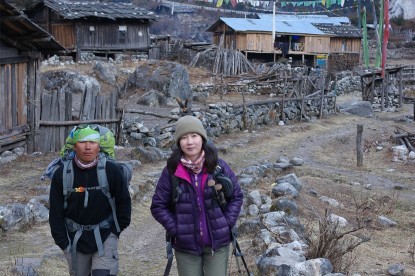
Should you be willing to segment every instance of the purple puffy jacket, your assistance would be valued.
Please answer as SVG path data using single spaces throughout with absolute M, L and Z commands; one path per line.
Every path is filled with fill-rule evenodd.
M 201 255 L 203 249 L 200 242 L 199 227 L 199 212 L 197 212 L 196 192 L 190 182 L 190 176 L 180 163 L 174 175 L 180 178 L 180 186 L 182 193 L 176 204 L 173 213 L 170 209 L 172 196 L 172 185 L 171 178 L 166 167 L 164 168 L 159 180 L 154 194 L 152 199 L 151 210 L 153 217 L 165 228 L 167 232 L 172 238 L 172 244 L 174 249 L 194 254 Z M 235 175 L 227 163 L 219 158 L 219 164 L 222 168 L 222 173 L 233 181 L 233 194 L 227 201 L 226 209 L 223 213 L 219 205 L 214 201 L 212 188 L 205 183 L 204 188 L 204 202 L 209 232 L 212 242 L 212 250 L 214 251 L 221 247 L 231 242 L 231 229 L 235 226 L 243 201 L 243 194 Z M 202 181 L 206 182 L 208 178 L 208 174 L 202 174 Z

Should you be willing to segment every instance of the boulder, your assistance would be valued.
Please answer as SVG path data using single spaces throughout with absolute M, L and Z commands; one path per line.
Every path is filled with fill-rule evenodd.
M 193 93 L 190 86 L 188 73 L 186 68 L 182 65 L 178 63 L 165 61 L 164 62 L 158 61 L 148 61 L 150 62 L 144 63 L 137 67 L 133 74 L 130 75 L 120 92 L 121 93 L 120 97 L 125 98 L 132 94 L 153 90 L 160 92 L 166 97 L 167 101 L 175 104 L 176 106 L 175 98 L 178 98 L 182 100 L 192 99 Z M 191 103 L 187 106 L 190 107 Z

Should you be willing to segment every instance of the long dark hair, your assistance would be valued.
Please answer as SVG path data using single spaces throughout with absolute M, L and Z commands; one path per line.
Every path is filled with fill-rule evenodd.
M 204 166 L 207 170 L 208 173 L 213 173 L 216 166 L 218 162 L 218 155 L 217 150 L 215 146 L 212 141 L 206 141 L 203 137 L 202 149 L 205 153 L 205 161 Z M 178 165 L 181 161 L 180 161 L 183 155 L 183 151 L 181 150 L 180 146 L 176 144 L 176 145 L 173 146 L 172 153 L 168 159 L 167 160 L 167 168 L 170 174 L 173 175 Z

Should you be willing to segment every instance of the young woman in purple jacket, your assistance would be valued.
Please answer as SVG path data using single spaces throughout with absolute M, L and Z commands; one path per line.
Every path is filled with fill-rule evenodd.
M 217 150 L 212 144 L 207 142 L 207 135 L 202 123 L 198 118 L 189 115 L 180 118 L 176 123 L 175 140 L 177 146 L 170 156 L 159 180 L 152 199 L 151 210 L 153 217 L 164 227 L 171 238 L 171 242 L 175 252 L 178 274 L 182 276 L 221 276 L 227 275 L 227 269 L 231 238 L 231 230 L 235 225 L 240 212 L 243 201 L 243 194 L 234 173 L 226 162 L 218 158 Z M 225 206 L 219 204 L 214 184 L 214 172 L 218 164 L 224 176 L 230 179 L 232 183 L 231 191 L 227 191 L 228 195 Z M 175 191 L 173 180 L 175 177 L 178 184 L 179 192 Z

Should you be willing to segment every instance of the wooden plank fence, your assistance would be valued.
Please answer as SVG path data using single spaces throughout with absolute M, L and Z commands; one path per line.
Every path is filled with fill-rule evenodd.
M 402 73 L 402 79 L 405 85 L 406 84 L 411 84 L 415 83 L 415 65 L 410 65 L 403 68 Z
M 10 59 L 3 59 L 3 63 L 0 64 L 0 153 L 7 150 L 26 145 L 26 138 L 30 131 L 27 118 L 28 112 L 28 104 L 26 72 L 27 72 L 28 65 L 25 60 L 18 60 L 14 61 Z
M 73 114 L 73 96 L 71 92 L 55 91 L 51 94 L 45 93 L 41 94 L 40 117 L 39 128 L 37 136 L 35 139 L 35 147 L 36 151 L 47 152 L 59 152 L 65 142 L 66 137 L 74 126 L 83 123 L 97 123 L 111 129 L 117 136 L 119 125 L 121 119 L 118 115 L 116 108 L 117 104 L 117 92 L 113 92 L 108 96 L 99 95 L 97 90 L 87 86 L 82 95 L 78 114 Z M 79 120 L 73 120 L 73 118 L 79 118 Z

